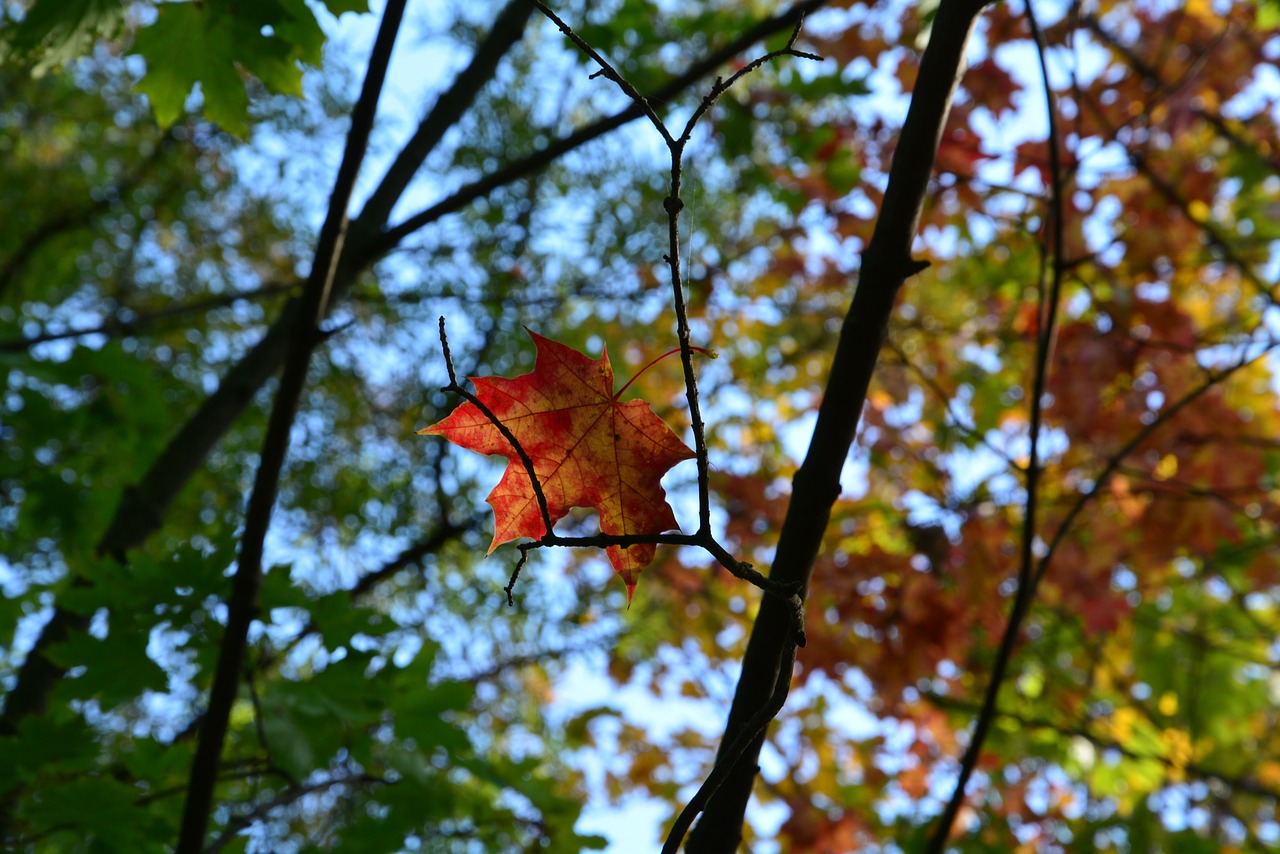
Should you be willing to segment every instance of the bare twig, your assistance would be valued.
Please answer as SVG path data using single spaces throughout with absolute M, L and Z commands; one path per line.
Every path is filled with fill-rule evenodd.
M 664 258 L 670 271 L 678 337 L 698 469 L 699 509 L 699 531 L 710 531 L 710 464 L 693 360 L 693 348 L 684 291 L 683 273 L 681 267 L 679 217 L 684 205 L 681 194 L 684 149 L 697 122 L 732 84 L 769 61 L 787 55 L 818 58 L 793 50 L 803 22 L 803 16 L 796 21 L 790 39 L 782 49 L 770 52 L 749 63 L 725 81 L 717 80 L 688 121 L 680 137 L 673 141 L 664 128 L 663 134 L 668 143 L 671 162 L 669 189 L 664 204 L 668 219 L 668 251 Z M 798 585 L 791 595 L 799 594 Z M 801 628 L 793 626 L 798 633 Z
M 727 79 L 718 78 L 688 120 L 680 136 L 674 137 L 651 103 L 597 51 L 540 0 L 528 0 L 556 25 L 565 36 L 601 67 L 599 74 L 616 84 L 657 131 L 667 145 L 671 162 L 668 194 L 663 203 L 668 219 L 668 252 L 662 257 L 670 268 L 674 308 L 698 471 L 699 501 L 699 533 L 710 532 L 709 464 L 704 422 L 701 414 L 696 375 L 692 358 L 693 350 L 680 263 L 680 243 L 679 218 L 684 206 L 681 189 L 684 150 L 697 123 L 731 85 L 770 61 L 783 56 L 793 56 L 821 61 L 821 57 L 796 50 L 794 45 L 803 24 L 803 12 L 797 17 L 790 37 L 783 48 L 769 52 L 745 65 Z
M 340 786 L 354 786 L 393 785 L 387 779 L 366 773 L 355 773 L 347 776 L 333 777 L 303 786 L 291 786 L 269 801 L 263 803 L 246 813 L 231 820 L 221 833 L 204 850 L 204 854 L 216 854 L 233 841 L 238 834 L 275 810 L 288 806 L 305 797 Z
M 244 679 L 253 711 L 255 733 L 266 757 L 266 764 L 269 771 L 280 775 L 293 787 L 299 786 L 300 782 L 294 775 L 277 765 L 273 758 L 269 739 L 266 732 L 265 718 L 255 680 L 253 666 L 245 668 Z
M 954 790 L 932 833 L 926 851 L 937 854 L 944 850 L 956 817 L 964 801 L 965 791 L 995 717 L 999 691 L 1005 679 L 1019 632 L 1034 596 L 1034 574 L 1039 482 L 1042 471 L 1039 455 L 1044 398 L 1048 377 L 1051 352 L 1056 335 L 1056 322 L 1065 274 L 1064 253 L 1064 184 L 1056 101 L 1048 74 L 1045 42 L 1030 0 L 1025 0 L 1026 15 L 1039 59 L 1041 81 L 1047 105 L 1050 188 L 1049 212 L 1052 244 L 1051 282 L 1046 294 L 1041 276 L 1039 317 L 1029 422 L 1029 459 L 1025 474 L 1026 497 L 1023 518 L 1017 586 L 1008 624 L 993 666 L 983 705 L 964 753 Z
M 137 334 L 159 321 L 233 305 L 239 302 L 248 301 L 285 294 L 298 287 L 298 283 L 271 283 L 252 290 L 219 295 L 153 311 L 136 313 L 133 317 L 121 317 L 117 310 L 117 317 L 91 328 L 69 329 L 56 332 L 44 331 L 30 337 L 0 341 L 0 352 L 22 352 L 40 344 L 54 341 L 98 335 L 109 336 Z
M 539 508 L 547 536 L 551 535 L 553 528 L 553 522 L 546 497 L 531 458 L 509 428 L 476 396 L 459 384 L 447 338 L 445 317 L 441 316 L 439 320 L 439 334 L 450 383 L 441 390 L 458 394 L 474 406 L 489 420 L 516 452 L 530 480 Z
M 991 453 L 1003 461 L 1008 469 L 1025 475 L 1026 469 L 1002 449 L 977 430 L 976 426 L 970 426 L 952 406 L 952 397 L 941 385 L 936 378 L 920 368 L 896 342 L 888 341 L 885 346 L 899 359 L 901 365 L 913 373 L 917 381 L 927 388 L 937 399 L 954 428 L 967 437 L 981 444 Z
M 714 537 L 708 528 L 693 534 L 600 534 L 589 536 L 563 536 L 556 533 L 543 486 L 530 456 L 510 429 L 487 405 L 460 384 L 447 339 L 445 317 L 439 320 L 439 332 L 450 383 L 441 390 L 458 394 L 474 406 L 498 431 L 515 452 L 528 477 L 544 523 L 545 532 L 541 538 L 519 545 L 520 556 L 504 590 L 509 605 L 514 605 L 513 590 L 531 550 L 545 547 L 580 547 L 607 548 L 611 546 L 625 547 L 640 544 L 686 545 L 704 548 L 733 575 L 760 588 L 767 594 L 780 598 L 791 606 L 796 620 L 794 642 L 803 647 L 805 642 L 800 601 L 794 588 L 776 583 L 755 570 L 751 565 L 737 561 Z
M 583 52 L 599 65 L 601 69 L 595 76 L 603 76 L 617 85 L 648 119 L 670 147 L 675 143 L 662 119 L 657 115 L 648 99 L 643 96 L 597 51 L 576 33 L 552 10 L 539 0 L 527 0 L 555 25 L 571 41 Z
M 795 45 L 803 25 L 804 17 L 802 14 L 796 21 L 787 43 L 783 48 L 763 54 L 737 70 L 727 78 L 716 78 L 715 82 L 687 121 L 684 129 L 676 142 L 681 146 L 688 142 L 695 127 L 720 97 L 738 81 L 774 59 L 787 56 L 821 62 L 824 57 L 796 49 Z

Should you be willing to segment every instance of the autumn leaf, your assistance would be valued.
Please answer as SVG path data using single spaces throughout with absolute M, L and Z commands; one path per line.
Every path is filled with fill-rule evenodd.
M 654 535 L 679 528 L 660 482 L 667 469 L 695 455 L 644 401 L 620 402 L 614 389 L 614 374 L 605 349 L 598 360 L 530 331 L 538 351 L 534 371 L 515 378 L 491 377 L 473 378 L 476 396 L 510 432 L 529 457 L 545 497 L 552 525 L 575 507 L 593 508 L 598 512 L 601 532 L 608 535 Z M 542 538 L 547 532 L 534 489 L 519 455 L 495 424 L 474 403 L 465 402 L 441 422 L 418 432 L 443 436 L 455 444 L 480 453 L 507 456 L 510 464 L 487 500 L 495 511 L 495 534 L 489 552 L 501 544 L 520 537 Z M 609 559 L 633 595 L 638 573 L 654 559 L 656 545 L 608 546 Z

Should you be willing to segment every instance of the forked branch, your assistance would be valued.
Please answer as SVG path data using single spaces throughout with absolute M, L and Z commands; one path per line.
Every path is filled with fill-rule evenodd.
M 681 193 L 684 150 L 696 125 L 732 85 L 770 61 L 785 56 L 821 61 L 821 57 L 798 50 L 795 46 L 803 25 L 803 14 L 797 18 L 787 44 L 748 63 L 727 78 L 717 78 L 676 137 L 649 103 L 611 64 L 539 0 L 530 0 L 577 46 L 601 67 L 599 74 L 614 82 L 640 109 L 664 140 L 670 154 L 670 179 L 664 204 L 668 225 L 668 252 L 662 256 L 670 271 L 673 302 L 698 472 L 699 512 L 698 542 L 736 575 L 744 577 L 743 569 L 750 569 L 751 581 L 771 595 L 765 598 L 781 605 L 789 630 L 784 630 L 779 655 L 787 664 L 779 669 L 769 698 L 730 741 L 728 733 L 711 774 L 681 814 L 666 841 L 663 852 L 676 852 L 693 821 L 786 703 L 797 645 L 804 645 L 803 579 L 770 579 L 733 560 L 711 535 L 709 456 L 693 360 L 693 348 L 681 268 L 679 218 L 684 206 Z M 512 585 L 531 547 L 521 547 L 521 558 L 512 577 Z
M 512 431 L 488 406 L 459 382 L 447 336 L 445 318 L 439 318 L 439 332 L 450 383 L 441 390 L 458 394 L 475 407 L 514 450 L 529 479 L 544 525 L 544 534 L 536 540 L 518 545 L 520 555 L 505 591 L 509 606 L 514 604 L 512 592 L 530 551 L 544 547 L 582 547 L 605 548 L 612 546 L 625 547 L 640 544 L 682 545 L 702 548 L 733 575 L 758 587 L 768 595 L 776 597 L 787 603 L 794 613 L 794 642 L 802 647 L 805 643 L 802 616 L 802 604 L 795 589 L 775 583 L 757 571 L 749 564 L 737 561 L 724 546 L 717 541 L 707 528 L 694 534 L 599 534 L 591 536 L 564 536 L 556 534 L 546 495 L 532 458 Z

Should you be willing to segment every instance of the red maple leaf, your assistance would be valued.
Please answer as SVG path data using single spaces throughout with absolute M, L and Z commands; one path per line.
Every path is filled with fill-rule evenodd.
M 533 372 L 515 378 L 493 377 L 472 378 L 476 396 L 510 432 L 531 460 L 553 524 L 575 507 L 593 508 L 598 512 L 601 532 L 608 535 L 652 535 L 679 529 L 659 479 L 675 464 L 695 455 L 644 401 L 620 402 L 614 390 L 614 374 L 605 349 L 598 360 L 530 331 L 538 352 Z M 481 453 L 502 455 L 510 460 L 502 478 L 486 500 L 495 510 L 495 535 L 489 550 L 518 537 L 541 538 L 548 533 L 525 464 L 497 426 L 474 403 L 464 402 L 444 420 L 419 432 L 440 435 L 459 446 Z M 653 560 L 656 550 L 654 543 L 607 547 L 609 559 L 627 585 L 630 598 L 639 572 Z

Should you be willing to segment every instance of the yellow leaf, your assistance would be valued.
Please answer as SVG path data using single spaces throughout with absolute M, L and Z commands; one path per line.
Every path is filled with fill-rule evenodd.
M 1280 789 L 1280 762 L 1274 761 L 1269 761 L 1261 764 L 1258 768 L 1256 773 L 1257 781 L 1267 788 L 1273 790 Z
M 1185 769 L 1194 756 L 1189 735 L 1181 729 L 1167 728 L 1161 732 L 1161 739 L 1164 745 L 1169 764 L 1168 777 L 1174 782 L 1181 782 L 1185 777 Z
M 1159 462 L 1155 468 L 1153 474 L 1156 479 L 1163 481 L 1168 479 L 1176 475 L 1178 468 L 1178 458 L 1173 454 L 1166 454 Z
M 1186 13 L 1206 21 L 1214 21 L 1218 17 L 1214 14 L 1212 0 L 1187 0 L 1184 5 Z
M 1193 200 L 1188 205 L 1188 212 L 1195 221 L 1201 223 L 1208 221 L 1211 216 L 1211 210 L 1207 204 L 1201 200 Z
M 1123 744 L 1132 737 L 1134 725 L 1138 717 L 1138 713 L 1134 708 L 1125 707 L 1116 710 L 1113 714 L 1109 723 L 1109 728 L 1112 736 L 1119 742 Z

